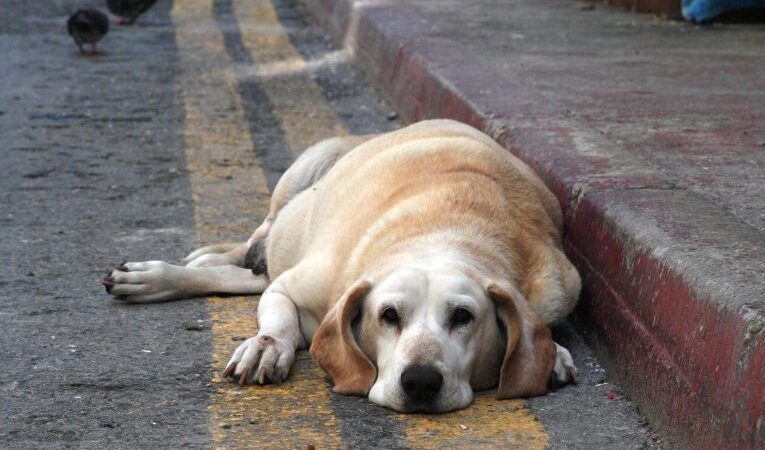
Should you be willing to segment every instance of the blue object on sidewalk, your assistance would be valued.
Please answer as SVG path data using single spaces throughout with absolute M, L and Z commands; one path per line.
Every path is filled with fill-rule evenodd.
M 706 22 L 727 11 L 738 9 L 751 8 L 765 8 L 765 0 L 682 0 L 682 14 L 685 19 L 697 23 Z

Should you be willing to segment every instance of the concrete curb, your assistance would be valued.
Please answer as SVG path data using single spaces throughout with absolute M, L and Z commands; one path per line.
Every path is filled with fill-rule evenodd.
M 765 240 L 761 232 L 722 211 L 704 197 L 677 187 L 646 161 L 622 151 L 527 88 L 502 79 L 501 92 L 490 89 L 498 83 L 496 73 L 464 64 L 458 42 L 419 43 L 416 32 L 425 25 L 437 26 L 402 6 L 367 1 L 339 0 L 305 0 L 316 20 L 348 49 L 408 121 L 446 116 L 481 128 L 536 169 L 561 202 L 567 222 L 567 251 L 583 275 L 584 291 L 575 319 L 609 371 L 669 441 L 681 448 L 738 449 L 765 447 L 765 288 Z M 503 108 L 513 108 L 512 120 L 503 118 Z

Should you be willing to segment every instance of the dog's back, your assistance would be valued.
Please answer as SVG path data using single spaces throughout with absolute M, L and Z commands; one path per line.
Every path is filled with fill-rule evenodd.
M 297 264 L 305 257 L 322 258 L 325 275 L 316 275 L 332 280 L 325 298 L 333 298 L 396 246 L 416 238 L 452 232 L 460 240 L 488 242 L 494 247 L 483 252 L 487 267 L 514 274 L 533 295 L 532 270 L 548 270 L 538 266 L 552 259 L 557 264 L 561 255 L 544 256 L 540 262 L 537 255 L 550 253 L 546 247 L 560 248 L 560 209 L 552 195 L 528 167 L 477 130 L 453 121 L 438 120 L 425 122 L 368 140 L 345 155 L 315 184 L 301 193 L 281 211 L 269 238 L 269 266 L 275 267 L 273 277 Z M 560 313 L 556 311 L 545 319 L 557 320 Z

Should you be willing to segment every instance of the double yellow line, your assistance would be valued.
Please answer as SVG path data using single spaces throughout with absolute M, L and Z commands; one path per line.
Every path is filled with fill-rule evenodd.
M 224 37 L 214 16 L 212 0 L 183 0 L 175 3 L 171 15 L 175 28 L 181 74 L 181 85 L 186 117 L 185 128 L 186 155 L 195 205 L 195 218 L 198 243 L 208 243 L 237 236 L 244 241 L 268 208 L 269 189 L 262 165 L 256 158 L 240 94 L 235 64 L 226 50 Z M 240 387 L 222 382 L 217 375 L 213 380 L 219 387 L 210 404 L 212 435 L 217 446 L 233 448 L 304 447 L 310 444 L 320 448 L 335 448 L 341 446 L 339 428 L 329 406 L 329 398 L 321 373 L 303 357 L 293 373 L 292 381 L 281 387 Z M 317 86 L 293 86 L 294 82 L 279 83 L 271 82 L 264 89 L 274 105 L 290 147 L 296 150 L 310 142 L 341 131 L 334 127 L 339 122 L 328 113 L 319 116 L 325 134 L 317 133 L 305 113 L 312 101 L 322 105 L 321 91 Z M 208 299 L 213 338 L 213 366 L 222 368 L 237 343 L 232 337 L 248 337 L 256 332 L 256 297 L 214 298 Z M 280 49 L 290 48 L 286 34 L 263 27 L 242 27 L 242 39 L 255 61 L 268 61 L 270 51 L 277 58 Z M 270 10 L 267 3 L 236 1 L 236 12 L 252 18 Z M 271 7 L 271 22 L 278 23 Z M 280 100 L 288 96 L 293 101 Z
M 238 25 L 239 36 L 255 67 L 239 68 L 226 49 L 224 34 L 213 12 L 213 0 L 177 0 L 171 12 L 179 58 L 182 97 L 185 111 L 185 150 L 195 208 L 197 240 L 200 244 L 232 239 L 245 240 L 268 209 L 269 189 L 263 166 L 256 156 L 240 93 L 240 83 L 251 75 L 266 95 L 294 157 L 298 152 L 321 139 L 347 132 L 326 100 L 320 87 L 307 76 L 293 76 L 309 69 L 308 64 L 291 43 L 271 3 L 263 0 L 231 0 Z M 342 448 L 341 424 L 332 410 L 329 391 L 322 374 L 307 354 L 301 353 L 288 381 L 283 386 L 245 387 L 227 383 L 216 375 L 212 381 L 219 387 L 210 402 L 211 433 L 217 447 L 238 448 Z M 549 440 L 543 428 L 520 401 L 494 401 L 490 394 L 481 394 L 468 410 L 436 416 L 396 415 L 384 420 L 395 421 L 404 432 L 403 441 L 411 448 L 451 448 L 471 446 L 514 448 L 545 448 Z M 212 364 L 221 369 L 240 340 L 256 332 L 256 297 L 211 298 L 207 299 L 213 336 Z

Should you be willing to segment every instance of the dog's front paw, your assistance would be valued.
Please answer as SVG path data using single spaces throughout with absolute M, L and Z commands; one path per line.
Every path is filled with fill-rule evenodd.
M 565 348 L 556 343 L 556 358 L 554 368 L 550 380 L 550 389 L 556 389 L 570 383 L 575 383 L 576 379 L 577 370 L 574 364 L 573 359 L 569 351 Z
M 223 374 L 223 376 L 237 378 L 240 385 L 251 383 L 265 384 L 270 382 L 279 384 L 286 378 L 295 359 L 295 348 L 287 342 L 265 334 L 258 334 L 257 336 L 247 339 L 235 350 Z

